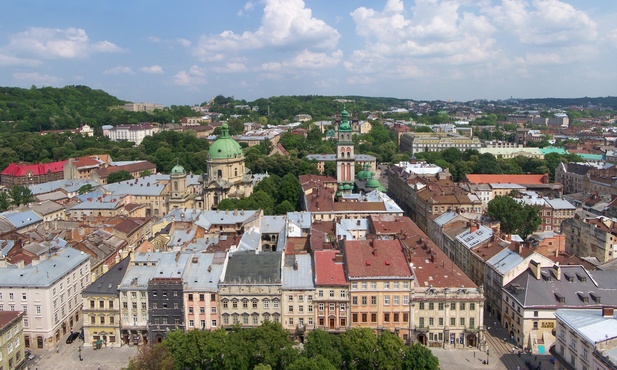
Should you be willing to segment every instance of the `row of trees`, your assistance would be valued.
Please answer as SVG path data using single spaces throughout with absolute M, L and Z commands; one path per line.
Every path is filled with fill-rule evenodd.
M 449 148 L 440 152 L 426 152 L 416 153 L 416 157 L 444 168 L 448 168 L 453 177 L 454 181 L 459 181 L 467 174 L 522 174 L 526 173 L 537 174 L 549 173 L 551 179 L 554 179 L 554 173 L 556 168 L 560 162 L 577 162 L 582 160 L 579 155 L 569 154 L 548 153 L 543 159 L 520 156 L 513 158 L 498 158 L 489 153 L 480 154 L 477 150 L 473 149 L 462 151 L 456 148 Z
M 243 209 L 247 210 L 262 209 L 266 215 L 279 214 L 285 214 L 296 210 L 300 210 L 300 197 L 302 193 L 302 189 L 297 177 L 290 173 L 282 177 L 275 174 L 270 175 L 256 185 L 253 192 L 249 197 L 240 199 L 225 199 L 219 203 L 218 209 L 224 210 Z
M 20 185 L 16 185 L 11 188 L 7 191 L 0 191 L 0 212 L 6 211 L 14 207 L 27 204 L 36 200 L 29 188 Z
M 429 349 L 419 344 L 409 347 L 397 336 L 387 331 L 375 335 L 372 330 L 365 328 L 354 328 L 339 336 L 319 330 L 309 333 L 302 347 L 296 345 L 279 323 L 266 322 L 259 327 L 247 329 L 236 327 L 228 332 L 222 329 L 210 332 L 197 330 L 185 332 L 177 331 L 169 333 L 164 343 L 150 347 L 141 347 L 138 356 L 131 360 L 127 370 L 196 370 L 200 369 L 219 370 L 283 369 L 292 370 L 334 370 L 338 369 L 359 370 L 379 369 L 390 370 L 402 369 L 435 370 L 439 369 L 439 362 Z

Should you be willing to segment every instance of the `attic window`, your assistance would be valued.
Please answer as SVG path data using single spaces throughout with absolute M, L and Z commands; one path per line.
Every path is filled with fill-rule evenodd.
M 565 303 L 565 297 L 559 293 L 555 292 L 554 294 L 556 299 L 559 303 Z
M 597 293 L 591 292 L 589 292 L 589 294 L 593 300 L 597 303 L 601 303 L 601 295 L 600 297 Z
M 576 275 L 580 282 L 586 282 L 586 276 L 581 273 L 576 273 Z
M 589 296 L 584 293 L 579 291 L 577 294 L 580 300 L 584 303 L 589 303 Z
M 574 276 L 572 274 L 568 273 L 564 273 L 565 278 L 566 276 L 567 281 L 572 282 L 574 282 Z
M 547 281 L 551 281 L 552 279 L 552 278 L 548 271 L 542 271 L 541 274 L 544 280 Z

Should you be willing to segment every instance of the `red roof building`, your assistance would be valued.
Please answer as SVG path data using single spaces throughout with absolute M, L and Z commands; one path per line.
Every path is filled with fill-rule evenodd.
M 489 184 L 493 183 L 504 184 L 513 184 L 528 185 L 537 184 L 537 185 L 549 183 L 549 174 L 466 174 L 462 182 L 467 182 L 473 184 Z
M 341 252 L 337 250 L 320 250 L 313 253 L 314 258 L 315 284 L 315 295 L 312 299 L 317 321 L 315 324 L 317 328 L 331 332 L 344 332 L 350 325 L 349 318 L 350 314 L 349 299 L 349 292 L 343 259 Z
M 62 161 L 47 163 L 28 164 L 18 163 L 11 163 L 0 173 L 0 183 L 5 186 L 10 187 L 17 185 L 26 186 L 64 179 L 64 165 L 67 161 Z

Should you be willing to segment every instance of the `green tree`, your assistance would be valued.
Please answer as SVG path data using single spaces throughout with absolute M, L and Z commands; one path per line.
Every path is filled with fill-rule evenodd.
M 78 189 L 78 194 L 82 195 L 90 192 L 94 189 L 93 188 L 92 184 L 86 184 L 82 186 Z
M 337 368 L 330 363 L 324 356 L 319 354 L 313 357 L 301 357 L 299 358 L 289 366 L 288 365 L 287 370 L 336 370 Z
M 402 361 L 403 361 L 405 350 L 405 344 L 398 336 L 386 330 L 381 332 L 377 338 L 376 364 L 376 368 L 387 370 L 398 370 Z
M 342 353 L 345 367 L 350 370 L 371 370 L 375 368 L 376 358 L 375 354 L 377 349 L 377 338 L 371 329 L 367 328 L 353 328 L 341 335 Z
M 435 356 L 432 353 L 428 348 L 419 343 L 415 343 L 409 348 L 405 351 L 404 358 L 402 364 L 402 369 L 407 370 L 439 370 L 439 359 Z
M 174 370 L 174 361 L 166 347 L 162 344 L 157 344 L 155 345 L 147 345 L 139 346 L 136 357 L 131 359 L 126 369 L 129 370 Z
M 509 196 L 498 196 L 489 202 L 487 210 L 487 214 L 499 220 L 500 222 L 500 228 L 503 232 L 511 234 L 519 234 L 524 240 L 530 234 L 536 231 L 541 222 L 540 212 L 538 207 L 533 206 L 521 203 Z
M 284 200 L 283 202 L 275 206 L 274 210 L 274 214 L 279 215 L 285 215 L 289 212 L 291 212 L 295 211 L 295 207 L 287 200 Z
M 278 189 L 279 189 L 279 196 L 278 201 L 282 202 L 286 200 L 294 206 L 294 207 L 298 205 L 300 197 L 302 193 L 302 189 L 297 176 L 289 173 L 284 175 L 280 182 Z
M 121 171 L 114 172 L 108 175 L 107 182 L 109 184 L 133 179 L 133 177 L 129 172 L 125 170 L 121 170 Z
M 311 358 L 321 355 L 332 365 L 337 368 L 341 368 L 342 362 L 343 361 L 341 351 L 341 341 L 339 336 L 332 335 L 323 330 L 314 330 L 308 334 L 305 340 L 304 347 L 304 356 Z
M 11 200 L 12 205 L 17 206 L 30 203 L 35 201 L 35 197 L 32 193 L 30 189 L 24 186 L 20 185 L 16 185 L 11 188 L 8 195 Z
M 11 206 L 11 201 L 6 191 L 0 191 L 0 212 L 3 212 L 8 210 Z
M 141 171 L 139 175 L 141 176 L 139 177 L 146 177 L 151 175 L 152 174 L 150 170 L 143 170 L 145 171 Z

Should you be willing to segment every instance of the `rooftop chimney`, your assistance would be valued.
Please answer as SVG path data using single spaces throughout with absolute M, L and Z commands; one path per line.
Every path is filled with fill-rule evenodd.
M 560 280 L 561 276 L 561 269 L 558 263 L 555 263 L 552 268 L 553 272 L 554 275 L 556 280 Z
M 614 317 L 614 308 L 610 307 L 603 307 L 602 310 L 602 316 L 605 318 L 609 318 Z
M 537 280 L 540 280 L 541 278 L 541 265 L 540 263 L 535 261 L 536 260 L 530 260 L 529 265 L 530 270 L 531 268 L 532 273 Z

